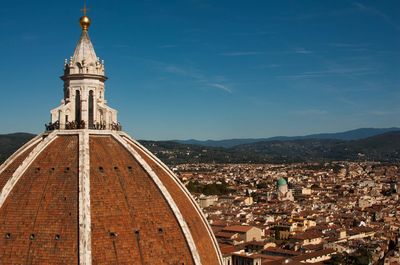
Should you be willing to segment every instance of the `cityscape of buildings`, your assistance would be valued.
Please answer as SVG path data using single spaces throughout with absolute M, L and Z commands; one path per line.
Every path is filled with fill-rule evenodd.
M 345 253 L 358 257 L 370 258 L 370 262 L 354 264 L 399 264 L 400 193 L 399 184 L 400 167 L 397 165 L 383 164 L 376 162 L 333 162 L 324 164 L 310 163 L 273 165 L 241 164 L 182 164 L 174 168 L 180 178 L 189 188 L 202 185 L 205 193 L 220 193 L 220 195 L 193 193 L 212 227 L 224 257 L 225 265 L 234 265 L 289 264 L 320 263 L 337 264 L 333 261 L 342 258 L 342 265 L 350 262 L 343 263 Z M 225 189 L 206 189 L 214 184 L 225 186 Z
M 143 145 L 124 132 L 117 116 L 117 110 L 108 106 L 105 94 L 106 73 L 104 61 L 97 57 L 88 33 L 91 22 L 85 4 L 80 22 L 81 34 L 72 57 L 65 60 L 61 104 L 52 110 L 50 122 L 45 125 L 45 131 L 27 142 L 0 166 L 0 264 L 51 264 L 108 265 L 112 264 L 231 265 L 367 264 L 400 265 L 400 163 L 367 161 L 362 162 L 342 161 L 262 164 L 254 163 L 175 163 L 169 167 Z M 213 87 L 232 94 L 231 88 L 213 82 Z M 253 55 L 258 52 L 235 52 L 227 56 Z M 204 75 L 194 75 L 183 72 L 186 76 L 200 81 Z M 296 53 L 304 55 L 313 52 L 296 47 Z M 180 151 L 180 158 L 191 155 L 188 148 Z M 173 152 L 162 150 L 168 156 L 173 157 Z M 171 68 L 176 72 L 182 74 L 181 69 Z M 219 159 L 227 158 L 221 151 Z M 368 158 L 363 152 L 356 155 Z

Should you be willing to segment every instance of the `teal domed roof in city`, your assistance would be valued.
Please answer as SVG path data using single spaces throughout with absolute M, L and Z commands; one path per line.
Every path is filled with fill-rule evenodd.
M 278 179 L 277 182 L 278 187 L 287 185 L 287 181 L 282 177 Z

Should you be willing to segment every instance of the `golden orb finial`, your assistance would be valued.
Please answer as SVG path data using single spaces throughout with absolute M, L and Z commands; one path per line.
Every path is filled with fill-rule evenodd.
M 91 22 L 90 18 L 86 15 L 87 11 L 86 5 L 86 1 L 84 1 L 84 8 L 82 9 L 83 13 L 83 15 L 80 19 L 80 23 L 82 30 L 87 31 L 91 23 Z
M 80 18 L 80 23 L 82 30 L 83 30 L 87 31 L 91 23 L 91 21 L 89 17 L 85 15 Z

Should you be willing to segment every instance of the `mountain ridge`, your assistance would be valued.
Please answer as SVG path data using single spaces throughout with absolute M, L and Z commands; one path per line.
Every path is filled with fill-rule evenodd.
M 317 162 L 347 160 L 350 161 L 377 161 L 395 163 L 400 163 L 400 130 L 396 130 L 356 140 L 324 139 L 307 138 L 286 140 L 271 140 L 242 144 L 227 148 L 223 147 L 213 147 L 198 145 L 178 143 L 173 141 L 149 141 L 139 140 L 142 144 L 168 165 L 187 163 L 281 163 L 304 162 Z M 36 135 L 25 133 L 0 135 L 0 164 L 4 161 L 21 146 Z
M 36 135 L 28 133 L 18 132 L 17 133 L 13 133 L 0 135 L 0 164 L 4 161 L 17 150 L 24 144 L 34 137 Z
M 393 131 L 363 139 L 346 141 L 342 140 L 328 139 L 302 139 L 283 141 L 278 140 L 259 142 L 241 145 L 229 148 L 217 147 L 210 147 L 198 145 L 183 144 L 170 141 L 140 141 L 145 146 L 158 157 L 166 163 L 170 165 L 186 163 L 278 163 L 311 162 L 348 161 L 376 161 L 392 163 L 400 163 L 400 131 Z
M 302 136 L 278 136 L 263 138 L 238 138 L 218 140 L 198 140 L 194 139 L 182 140 L 167 140 L 184 144 L 193 144 L 202 146 L 215 147 L 220 147 L 229 148 L 240 145 L 245 144 L 268 141 L 276 141 L 274 140 L 283 141 L 293 140 L 310 139 L 329 139 L 350 141 L 351 140 L 358 140 L 389 132 L 396 131 L 400 131 L 400 128 L 396 127 L 392 127 L 388 128 L 360 128 L 346 131 L 342 132 L 330 133 L 323 133 L 313 134 Z

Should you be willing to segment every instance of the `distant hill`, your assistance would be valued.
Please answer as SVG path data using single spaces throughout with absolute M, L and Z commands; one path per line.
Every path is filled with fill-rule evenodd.
M 400 128 L 393 127 L 391 128 L 362 128 L 343 132 L 333 133 L 327 133 L 315 134 L 303 136 L 292 136 L 294 137 L 279 136 L 267 138 L 256 138 L 238 139 L 216 140 L 208 140 L 202 141 L 193 139 L 187 140 L 172 140 L 172 141 L 184 144 L 194 144 L 203 146 L 216 147 L 223 147 L 228 148 L 240 145 L 247 144 L 256 143 L 254 142 L 274 141 L 278 140 L 280 141 L 308 139 L 323 139 L 344 140 L 346 141 L 363 139 L 377 135 L 389 132 L 396 131 L 400 131 Z
M 400 130 L 396 131 L 392 131 L 366 138 L 356 140 L 330 139 L 317 139 L 304 137 L 301 139 L 269 140 L 237 145 L 229 148 L 219 147 L 214 147 L 179 143 L 172 141 L 139 141 L 166 163 L 170 165 L 186 163 L 279 163 L 302 162 L 318 162 L 338 160 L 361 161 L 365 161 L 400 162 Z M 0 135 L 0 163 L 2 162 L 22 145 L 35 136 L 32 134 L 18 133 L 16 134 Z M 361 133 L 354 133 L 353 135 L 366 135 Z
M 12 133 L 14 134 L 10 134 L 0 135 L 0 164 L 3 162 L 19 148 L 25 143 L 27 142 L 35 136 L 34 134 L 24 133 Z
M 400 161 L 400 131 L 394 131 L 358 140 L 349 140 L 351 141 L 328 139 L 309 139 L 276 141 L 266 141 L 236 146 L 231 149 L 237 152 L 253 152 L 261 155 L 288 162 L 295 161 L 313 161 L 336 160 L 371 160 L 397 162 Z
M 198 145 L 181 144 L 171 141 L 140 141 L 141 143 L 159 158 L 166 163 L 170 165 L 186 163 L 253 163 L 251 162 L 263 163 L 270 162 L 268 160 L 258 154 L 256 154 L 251 151 L 236 151 L 236 150 L 219 147 L 206 147 Z
M 183 144 L 170 141 L 140 141 L 161 159 L 168 164 L 193 163 L 279 163 L 302 162 L 318 162 L 338 160 L 365 161 L 400 162 L 400 131 L 395 131 L 359 140 L 355 140 L 313 139 L 285 140 L 272 140 L 240 145 L 231 148 L 213 147 Z

